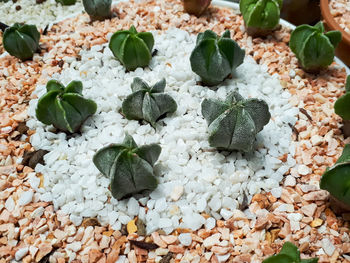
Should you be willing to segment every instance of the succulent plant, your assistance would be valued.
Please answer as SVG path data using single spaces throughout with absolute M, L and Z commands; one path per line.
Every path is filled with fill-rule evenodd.
M 335 49 L 338 45 L 342 37 L 341 32 L 337 31 L 330 31 L 324 34 L 324 26 L 322 22 L 318 22 L 315 26 L 305 25 L 301 25 L 296 28 L 291 34 L 290 41 L 289 45 L 291 49 L 295 54 L 304 70 L 310 72 L 317 72 L 328 67 L 333 61 L 335 53 Z
M 240 10 L 243 16 L 244 21 L 247 28 L 248 34 L 253 35 L 266 35 L 272 31 L 272 30 L 276 29 L 279 24 L 280 15 L 280 11 L 283 4 L 283 0 L 240 0 Z
M 209 128 L 209 144 L 213 147 L 224 150 L 236 150 L 246 152 L 252 151 L 256 135 L 269 121 L 271 117 L 268 107 L 265 101 L 256 99 L 250 99 L 244 100 L 242 96 L 236 92 L 229 94 L 225 101 L 210 99 L 206 99 L 201 103 L 202 113 L 208 124 Z
M 148 66 L 150 61 L 152 57 L 152 49 L 154 45 L 154 39 L 152 33 L 148 32 L 138 32 L 134 26 L 131 26 L 129 30 L 120 30 L 113 34 L 111 38 L 109 43 L 109 47 L 116 58 L 130 71 L 134 70 L 138 67 L 144 67 Z
M 263 263 L 316 263 L 318 262 L 318 258 L 306 259 L 301 259 L 300 256 L 300 252 L 296 246 L 293 243 L 289 242 L 285 242 L 281 250 L 278 254 L 271 256 L 263 261 Z
M 122 144 L 112 144 L 99 150 L 93 157 L 93 161 L 95 165 L 102 174 L 110 179 L 110 190 L 113 197 L 119 200 L 141 192 L 145 190 L 154 190 L 157 186 L 158 183 L 153 171 L 153 167 L 159 156 L 162 148 L 156 144 L 144 145 L 139 148 L 130 135 L 126 134 L 125 138 Z
M 327 168 L 325 172 L 322 176 L 320 183 L 320 188 L 328 191 L 335 199 L 348 206 L 350 206 L 350 144 L 346 144 L 344 148 L 342 154 L 337 161 L 333 167 Z
M 29 25 L 25 24 L 23 25 L 16 23 L 11 27 L 7 27 L 4 32 L 3 37 L 3 45 L 6 51 L 11 55 L 23 60 L 31 59 L 33 57 L 34 53 L 40 50 L 39 43 L 40 38 L 40 34 L 35 25 Z
M 83 87 L 81 81 L 72 81 L 66 86 L 55 80 L 51 80 L 46 84 L 47 93 L 40 98 L 36 110 L 36 116 L 38 120 L 47 125 L 52 125 L 63 132 L 72 133 L 77 132 L 85 120 L 96 112 L 97 106 L 95 102 L 91 100 L 83 98 L 82 93 Z
M 334 105 L 335 113 L 342 117 L 343 121 L 343 132 L 345 137 L 350 137 L 350 74 L 347 78 L 345 87 L 346 91 L 346 93 L 337 100 Z
M 74 5 L 76 2 L 76 0 L 56 0 L 56 2 L 58 2 L 62 4 L 63 5 Z
M 104 20 L 112 17 L 111 6 L 112 0 L 83 0 L 83 5 L 85 10 L 89 15 L 92 21 L 93 20 Z
M 197 37 L 196 45 L 190 57 L 191 67 L 193 71 L 201 77 L 202 81 L 205 85 L 212 86 L 216 85 L 220 83 L 231 74 L 232 74 L 239 65 L 243 63 L 245 52 L 235 41 L 230 38 L 230 31 L 226 30 L 220 38 L 217 34 L 210 30 L 208 30 L 203 33 L 199 33 Z
M 199 16 L 206 11 L 209 6 L 211 2 L 211 0 L 183 0 L 183 3 L 185 12 Z
M 122 108 L 123 113 L 127 119 L 140 120 L 145 120 L 155 127 L 155 122 L 161 117 L 168 113 L 176 112 L 177 108 L 177 105 L 174 99 L 170 95 L 164 94 L 164 90 L 166 85 L 166 81 L 167 80 L 163 79 L 151 87 L 145 82 L 141 79 L 136 77 L 133 81 L 131 88 L 133 93 L 131 94 L 123 101 Z

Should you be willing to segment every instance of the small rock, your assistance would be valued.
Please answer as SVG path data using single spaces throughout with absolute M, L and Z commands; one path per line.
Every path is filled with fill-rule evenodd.
M 323 240 L 322 238 L 322 247 L 325 252 L 328 256 L 332 256 L 335 250 L 335 247 L 334 246 L 328 238 L 324 238 Z
M 312 204 L 306 205 L 301 207 L 301 212 L 303 212 L 306 216 L 313 217 L 314 214 L 317 208 L 317 205 L 313 203 Z
M 186 246 L 190 246 L 192 242 L 192 238 L 190 233 L 182 233 L 184 234 L 180 234 L 178 237 L 179 240 L 182 245 Z
M 310 173 L 311 173 L 311 169 L 305 165 L 299 165 L 298 168 L 298 173 L 301 175 L 306 175 Z
M 285 181 L 284 184 L 286 186 L 295 186 L 296 184 L 296 180 L 293 176 L 289 175 L 290 176 L 287 176 Z
M 27 255 L 29 249 L 27 248 L 29 247 L 25 247 L 20 249 L 15 253 L 15 257 L 16 261 L 18 261 L 24 257 L 26 255 Z
M 319 135 L 313 135 L 311 138 L 311 142 L 313 146 L 317 146 L 321 145 L 323 141 L 323 137 L 322 137 Z
M 170 196 L 173 201 L 178 201 L 182 195 L 184 190 L 184 187 L 180 185 L 176 186 L 175 186 L 172 191 Z
M 6 201 L 5 203 L 5 207 L 8 211 L 12 212 L 13 211 L 15 207 L 15 203 L 11 195 Z
M 31 201 L 32 203 L 33 196 L 33 192 L 31 191 L 25 191 L 24 193 L 23 191 L 18 201 L 18 203 L 20 206 L 24 206 L 30 203 Z
M 324 190 L 321 190 L 313 192 L 303 195 L 303 199 L 307 201 L 323 201 L 327 199 L 329 195 L 330 194 L 326 191 Z
M 323 220 L 319 218 L 314 219 L 311 223 L 310 226 L 314 228 L 322 225 L 323 224 Z
M 216 234 L 210 236 L 204 240 L 203 244 L 206 248 L 210 248 L 215 245 L 219 244 L 221 235 L 220 233 L 216 233 Z

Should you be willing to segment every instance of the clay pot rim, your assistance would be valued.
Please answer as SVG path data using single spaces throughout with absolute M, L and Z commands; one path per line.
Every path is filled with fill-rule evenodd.
M 333 16 L 330 12 L 329 4 L 329 0 L 320 0 L 320 2 L 321 12 L 324 19 L 331 30 L 337 30 L 341 32 L 342 34 L 342 40 L 348 45 L 350 45 L 350 34 L 346 32 L 345 31 L 335 20 Z

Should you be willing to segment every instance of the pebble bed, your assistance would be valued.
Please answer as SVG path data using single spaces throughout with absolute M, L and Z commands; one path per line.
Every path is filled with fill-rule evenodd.
M 350 1 L 348 0 L 330 0 L 329 3 L 330 11 L 337 23 L 342 27 L 344 31 L 350 34 Z
M 334 164 L 346 143 L 350 143 L 350 139 L 344 139 L 341 130 L 341 119 L 334 113 L 333 106 L 335 100 L 344 93 L 345 69 L 334 63 L 326 70 L 317 75 L 307 74 L 299 66 L 295 56 L 288 47 L 290 30 L 284 26 L 265 39 L 247 37 L 242 17 L 230 9 L 212 7 L 200 18 L 183 13 L 181 1 L 148 0 L 140 2 L 120 3 L 116 7 L 117 18 L 91 24 L 88 15 L 79 15 L 55 25 L 41 39 L 43 46 L 41 54 L 35 55 L 33 61 L 22 62 L 8 55 L 0 58 L 0 253 L 0 262 L 51 262 L 56 263 L 73 262 L 77 263 L 100 262 L 114 263 L 203 262 L 261 263 L 268 256 L 279 252 L 284 242 L 290 241 L 297 245 L 303 259 L 317 256 L 320 263 L 344 263 L 350 261 L 350 213 L 335 214 L 330 204 L 327 192 L 319 189 L 319 181 L 326 168 Z M 69 67 L 71 57 L 79 57 L 79 52 L 107 42 L 110 33 L 130 27 L 131 21 L 140 31 L 149 30 L 165 31 L 169 28 L 177 27 L 196 34 L 210 28 L 218 34 L 229 28 L 232 36 L 259 65 L 266 65 L 269 74 L 277 74 L 283 88 L 291 93 L 289 103 L 299 109 L 297 124 L 292 126 L 296 165 L 283 177 L 281 197 L 277 198 L 270 192 L 264 192 L 254 195 L 245 212 L 236 209 L 229 220 L 216 220 L 214 229 L 203 227 L 196 231 L 178 228 L 168 236 L 162 229 L 145 236 L 141 226 L 129 229 L 124 225 L 121 230 L 113 230 L 110 225 L 100 226 L 96 218 L 85 218 L 80 226 L 75 226 L 61 209 L 55 210 L 52 202 L 39 201 L 40 194 L 31 185 L 33 175 L 40 179 L 39 189 L 43 188 L 44 179 L 42 174 L 20 163 L 24 152 L 34 150 L 28 139 L 36 132 L 24 127 L 27 117 L 26 109 L 29 101 L 37 97 L 31 93 L 39 84 L 44 85 L 53 75 Z M 148 242 L 153 248 L 145 249 L 134 244 L 133 240 Z M 201 213 L 204 218 L 209 218 L 209 214 Z M 283 157 L 281 161 L 285 163 L 288 159 Z
M 113 56 L 109 48 L 104 45 L 94 46 L 91 50 L 81 52 L 81 61 L 71 59 L 67 68 L 51 77 L 67 84 L 72 80 L 82 80 L 84 85 L 84 95 L 96 101 L 98 105 L 98 112 L 81 128 L 82 134 L 69 138 L 63 133 L 53 133 L 53 128 L 45 126 L 34 118 L 37 99 L 30 102 L 29 112 L 31 119 L 27 121 L 28 127 L 37 131 L 31 138 L 31 143 L 35 149 L 44 149 L 51 152 L 44 157 L 45 165 L 37 165 L 35 171 L 44 175 L 44 189 L 38 189 L 39 180 L 36 176 L 31 177 L 33 187 L 41 194 L 40 199 L 45 202 L 52 201 L 56 209 L 61 208 L 64 213 L 68 214 L 75 225 L 80 225 L 84 217 L 97 217 L 102 224 L 110 224 L 116 230 L 120 230 L 122 224 L 127 224 L 135 215 L 145 221 L 148 233 L 162 228 L 167 234 L 180 227 L 197 230 L 204 224 L 213 228 L 217 219 L 228 220 L 243 201 L 244 195 L 248 199 L 243 202 L 250 202 L 254 194 L 264 191 L 272 191 L 276 197 L 280 197 L 282 189 L 278 186 L 284 174 L 297 163 L 293 158 L 295 152 L 291 138 L 292 132 L 289 126 L 295 124 L 299 110 L 288 103 L 291 94 L 282 88 L 277 76 L 269 76 L 266 66 L 259 66 L 251 57 L 247 57 L 232 79 L 225 81 L 216 92 L 196 84 L 199 79 L 191 70 L 189 57 L 195 45 L 196 36 L 182 30 L 174 29 L 161 34 L 154 32 L 156 53 L 147 69 L 139 68 L 133 72 L 126 73 L 124 68 Z M 248 154 L 220 152 L 209 146 L 206 120 L 201 115 L 201 101 L 205 98 L 218 98 L 224 100 L 234 89 L 244 97 L 252 97 L 262 99 L 268 103 L 272 117 L 270 122 L 257 137 L 255 151 Z M 140 196 L 121 201 L 111 198 L 108 188 L 109 180 L 100 174 L 92 162 L 93 154 L 99 149 L 111 143 L 121 143 L 126 131 L 133 136 L 139 145 L 154 143 L 159 143 L 163 149 L 155 170 L 160 183 L 157 189 L 148 195 Z M 130 84 L 137 75 L 152 84 L 164 77 L 167 81 L 166 91 L 177 101 L 178 111 L 157 123 L 156 131 L 149 124 L 126 120 L 119 112 L 124 98 L 131 93 Z M 39 85 L 35 92 L 39 97 L 47 92 L 45 86 Z M 286 154 L 287 162 L 283 163 L 279 158 Z M 212 216 L 207 219 L 200 215 L 204 212 Z

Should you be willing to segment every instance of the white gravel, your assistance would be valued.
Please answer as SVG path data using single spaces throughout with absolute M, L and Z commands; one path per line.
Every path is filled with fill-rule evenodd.
M 291 130 L 287 123 L 295 124 L 298 109 L 288 104 L 289 93 L 282 88 L 277 76 L 269 76 L 266 66 L 258 66 L 252 58 L 247 57 L 231 80 L 227 80 L 215 91 L 196 85 L 198 78 L 190 69 L 189 56 L 194 47 L 196 37 L 178 29 L 174 29 L 160 35 L 154 31 L 155 44 L 158 54 L 151 60 L 150 68 L 140 69 L 126 73 L 120 63 L 114 59 L 110 50 L 104 46 L 94 46 L 90 51 L 81 51 L 81 61 L 69 60 L 64 66 L 63 73 L 52 76 L 66 84 L 73 80 L 82 80 L 84 85 L 84 96 L 95 100 L 99 111 L 82 126 L 82 134 L 69 138 L 63 133 L 53 134 L 53 129 L 38 122 L 34 117 L 37 100 L 31 100 L 29 113 L 32 117 L 26 124 L 37 132 L 31 137 L 31 144 L 37 149 L 45 149 L 51 152 L 45 156 L 46 165 L 37 165 L 36 172 L 44 173 L 44 188 L 36 188 L 42 201 L 52 201 L 55 207 L 70 215 L 70 219 L 77 225 L 81 223 L 83 217 L 97 217 L 102 224 L 110 223 L 114 229 L 119 229 L 136 215 L 146 222 L 148 233 L 162 227 L 167 233 L 178 227 L 197 229 L 204 224 L 210 229 L 215 225 L 215 220 L 229 217 L 237 209 L 245 194 L 250 202 L 253 195 L 263 190 L 272 191 L 277 195 L 281 193 L 279 183 L 287 171 L 295 165 L 294 150 L 291 139 Z M 224 99 L 233 90 L 239 91 L 242 96 L 263 99 L 268 103 L 272 117 L 268 125 L 258 134 L 254 152 L 249 154 L 219 152 L 208 146 L 207 124 L 201 114 L 200 104 L 204 98 L 217 98 Z M 111 143 L 119 143 L 123 141 L 125 132 L 131 134 L 139 145 L 154 143 L 159 143 L 163 149 L 154 171 L 159 179 L 159 187 L 150 194 L 120 201 L 111 198 L 108 188 L 109 180 L 100 174 L 92 162 L 92 157 L 97 150 Z M 140 125 L 138 121 L 128 121 L 118 113 L 124 98 L 131 92 L 130 85 L 135 76 L 140 77 L 152 84 L 164 77 L 167 82 L 166 92 L 173 96 L 178 105 L 178 111 L 157 123 L 157 131 L 147 124 Z M 45 86 L 37 86 L 36 93 L 39 97 L 45 93 Z M 282 163 L 278 158 L 288 152 L 287 163 Z M 213 216 L 206 220 L 200 214 L 205 212 Z M 147 215 L 144 206 L 148 207 Z
M 84 10 L 81 0 L 77 0 L 76 4 L 72 5 L 65 6 L 59 3 L 54 0 L 47 0 L 41 4 L 36 4 L 36 0 L 19 0 L 15 3 L 11 0 L 7 2 L 0 2 L 0 12 L 1 22 L 10 25 L 10 26 L 16 22 L 21 23 L 35 24 L 39 28 L 43 28 L 50 23 L 60 20 L 70 15 L 76 14 Z M 17 6 L 20 6 L 20 9 L 18 10 Z

